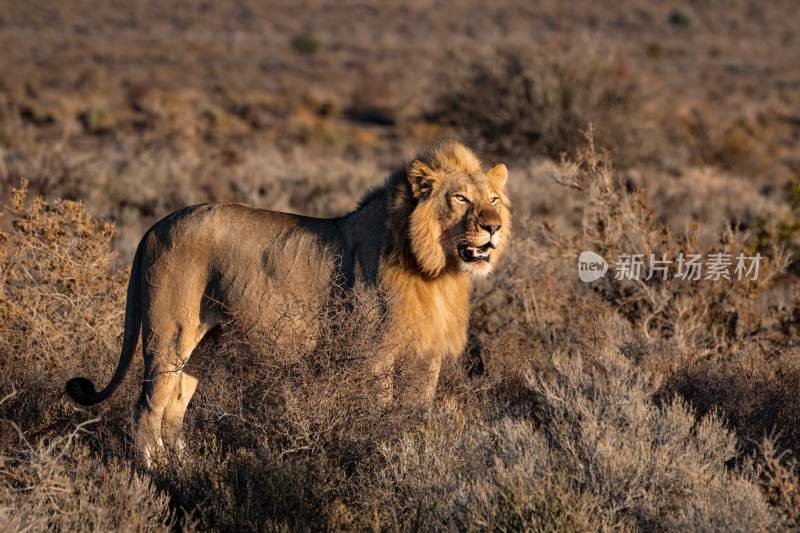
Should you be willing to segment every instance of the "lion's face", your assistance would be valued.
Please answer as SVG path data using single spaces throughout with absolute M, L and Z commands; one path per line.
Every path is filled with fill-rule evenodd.
M 449 172 L 433 170 L 417 160 L 412 164 L 409 174 L 413 193 L 418 199 L 418 203 L 411 215 L 410 234 L 412 247 L 418 262 L 427 273 L 436 274 L 450 264 L 479 278 L 491 272 L 505 248 L 510 236 L 510 205 L 504 191 L 507 174 L 507 168 L 501 164 L 484 173 L 479 171 L 467 172 L 461 170 Z

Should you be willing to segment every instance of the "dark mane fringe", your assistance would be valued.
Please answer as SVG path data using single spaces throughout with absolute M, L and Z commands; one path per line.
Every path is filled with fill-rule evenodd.
M 408 162 L 406 164 L 395 169 L 384 181 L 382 185 L 375 186 L 368 190 L 360 199 L 354 211 L 358 211 L 382 196 L 387 196 L 387 200 L 396 187 L 399 182 L 406 181 L 406 177 L 408 172 Z

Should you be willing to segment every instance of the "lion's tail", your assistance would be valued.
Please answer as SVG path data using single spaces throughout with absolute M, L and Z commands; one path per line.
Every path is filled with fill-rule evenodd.
M 66 392 L 71 399 L 77 403 L 86 406 L 97 404 L 110 397 L 124 379 L 137 346 L 141 325 L 141 299 L 140 295 L 141 275 L 141 260 L 143 244 L 145 239 L 143 238 L 138 247 L 134 257 L 127 292 L 124 335 L 121 355 L 117 367 L 111 380 L 105 388 L 98 392 L 94 384 L 89 379 L 82 377 L 70 379 L 65 386 Z

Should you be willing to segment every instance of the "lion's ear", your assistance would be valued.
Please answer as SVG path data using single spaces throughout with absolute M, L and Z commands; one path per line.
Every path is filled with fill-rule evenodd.
M 489 182 L 495 189 L 502 190 L 504 187 L 508 177 L 508 172 L 507 168 L 504 164 L 500 163 L 491 168 L 486 174 L 486 176 Z
M 436 180 L 436 173 L 428 166 L 419 160 L 415 160 L 410 165 L 408 173 L 408 178 L 411 188 L 413 196 L 417 198 L 430 193 Z

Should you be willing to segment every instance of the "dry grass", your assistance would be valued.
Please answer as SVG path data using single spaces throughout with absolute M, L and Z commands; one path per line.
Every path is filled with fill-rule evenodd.
M 0 458 L 0 526 L 7 531 L 112 531 L 170 531 L 177 524 L 167 496 L 157 491 L 151 479 L 130 471 L 129 465 L 119 462 L 100 464 L 86 447 L 77 443 L 80 437 L 95 420 L 80 423 L 72 432 L 30 444 L 21 434 L 17 452 L 6 451 Z

